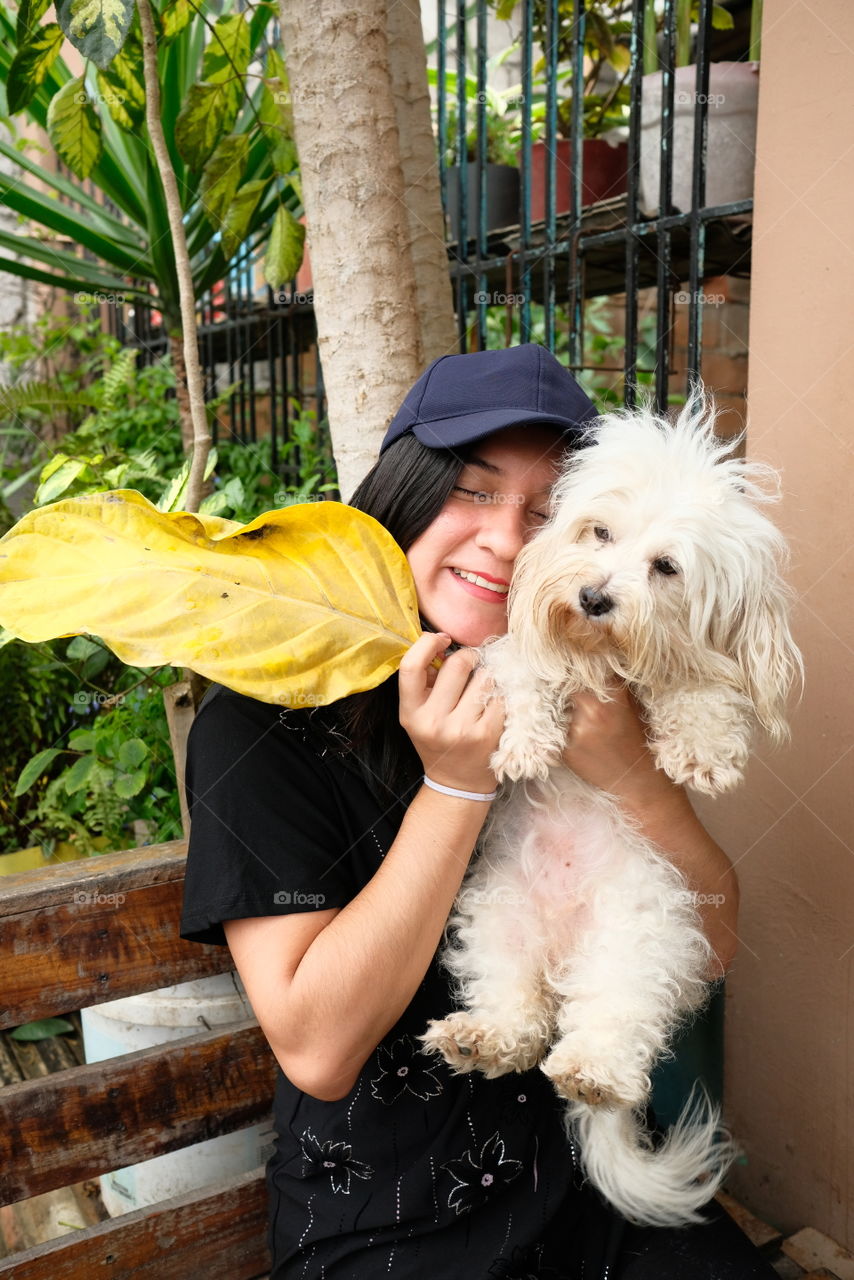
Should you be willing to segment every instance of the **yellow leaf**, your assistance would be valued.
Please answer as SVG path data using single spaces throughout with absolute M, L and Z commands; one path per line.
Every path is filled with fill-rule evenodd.
M 414 584 L 406 558 L 389 533 L 372 517 L 338 502 L 310 502 L 268 512 L 245 525 L 224 518 L 180 512 L 161 513 L 136 490 L 116 490 L 65 500 L 30 512 L 0 540 L 0 625 L 28 642 L 87 633 L 97 635 L 127 664 L 184 666 L 258 700 L 290 706 L 322 705 L 378 685 L 396 670 L 403 655 L 421 632 Z

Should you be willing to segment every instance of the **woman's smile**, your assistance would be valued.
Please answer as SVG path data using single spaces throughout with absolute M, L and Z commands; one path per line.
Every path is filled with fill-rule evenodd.
M 473 444 L 454 487 L 440 513 L 410 547 L 407 556 L 415 580 L 421 614 L 434 629 L 448 632 L 459 645 L 479 645 L 489 637 L 506 632 L 506 605 L 514 563 L 521 548 L 548 518 L 550 492 L 563 451 L 563 442 L 553 429 L 539 425 L 502 430 Z

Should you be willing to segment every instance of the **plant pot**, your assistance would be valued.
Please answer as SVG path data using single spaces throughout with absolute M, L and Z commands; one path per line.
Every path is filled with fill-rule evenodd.
M 193 1035 L 209 1027 L 213 1028 L 254 1016 L 237 975 L 221 974 L 98 1005 L 80 1011 L 86 1063 L 102 1061 L 121 1054 Z M 110 1215 L 117 1216 L 208 1184 L 233 1174 L 251 1171 L 266 1162 L 273 1138 L 272 1125 L 269 1121 L 100 1176 L 102 1198 Z
M 739 62 L 710 63 L 705 208 L 752 198 L 754 182 L 756 126 L 760 64 Z M 674 90 L 672 205 L 680 212 L 690 211 L 692 183 L 696 66 L 676 68 Z M 644 214 L 652 217 L 659 209 L 661 104 L 662 72 L 643 76 L 639 206 Z
M 487 232 L 519 224 L 519 208 L 520 177 L 518 168 L 504 165 L 487 164 L 485 173 L 486 179 L 486 194 Z M 467 181 L 467 239 L 474 239 L 478 233 L 479 195 L 478 166 L 472 161 L 468 164 Z M 460 202 L 459 193 L 459 165 L 447 168 L 447 207 L 451 240 L 457 240 Z
M 627 146 L 624 142 L 613 145 L 601 139 L 584 139 L 582 147 L 582 208 L 624 194 L 627 189 Z M 531 221 L 536 222 L 545 219 L 547 154 L 545 141 L 532 144 L 531 156 Z M 566 214 L 570 209 L 572 141 L 561 137 L 556 143 L 555 184 L 556 214 Z

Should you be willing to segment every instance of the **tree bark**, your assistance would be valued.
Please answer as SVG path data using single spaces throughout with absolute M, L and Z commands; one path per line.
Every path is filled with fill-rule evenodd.
M 417 5 L 410 17 L 418 26 L 417 40 L 396 21 L 392 42 L 399 71 L 392 75 L 386 0 L 363 0 L 357 8 L 342 0 L 309 4 L 304 0 L 280 0 L 283 48 L 289 78 L 313 276 L 314 302 L 331 433 L 342 495 L 346 499 L 375 460 L 385 427 L 425 364 L 454 340 L 446 321 L 452 313 L 448 270 L 437 222 L 441 220 L 436 180 L 429 177 L 436 151 L 421 83 L 426 92 L 426 63 Z M 444 327 L 430 325 L 425 337 L 424 316 L 434 309 L 447 312 Z M 428 152 L 419 135 L 428 133 L 431 151 L 419 174 L 416 169 Z M 403 156 L 412 194 L 408 204 Z M 413 249 L 413 223 L 418 229 L 418 249 Z M 411 93 L 417 100 L 403 110 Z
M 401 161 L 404 180 L 404 198 L 408 215 L 411 248 L 416 278 L 418 316 L 421 327 L 422 360 L 424 365 L 445 354 L 459 352 L 459 339 L 455 317 L 442 210 L 437 146 L 433 131 L 420 3 L 390 3 L 388 10 L 389 56 L 398 127 Z

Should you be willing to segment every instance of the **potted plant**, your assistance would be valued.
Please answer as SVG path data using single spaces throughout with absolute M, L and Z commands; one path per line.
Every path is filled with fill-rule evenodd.
M 517 161 L 517 128 L 513 110 L 514 102 L 511 92 L 500 93 L 488 87 L 482 91 L 486 129 L 485 149 L 486 157 L 485 177 L 486 189 L 487 231 L 518 224 L 520 182 Z M 448 105 L 442 162 L 446 170 L 447 213 L 451 238 L 459 239 L 460 201 L 460 159 L 459 118 L 456 104 L 457 75 L 450 71 L 445 74 L 445 92 Z M 465 147 L 467 167 L 466 238 L 473 238 L 478 230 L 480 195 L 480 168 L 478 164 L 478 111 L 480 104 L 476 77 L 466 75 Z M 428 77 L 432 85 L 438 86 L 437 73 L 429 68 Z
M 585 9 L 584 49 L 585 61 L 582 90 L 581 206 L 585 207 L 624 193 L 627 185 L 627 137 L 630 85 L 631 0 L 588 0 Z M 557 136 L 555 140 L 555 213 L 568 213 L 571 203 L 575 0 L 559 0 L 557 18 Z M 544 219 L 547 162 L 546 123 L 547 64 L 544 56 L 533 66 L 531 114 L 531 221 Z M 542 50 L 548 47 L 546 0 L 534 0 L 532 16 L 534 38 Z M 519 0 L 502 0 L 495 9 L 499 19 L 509 19 Z M 515 116 L 517 163 L 521 163 L 521 122 L 518 111 Z M 521 90 L 515 103 L 522 103 Z
M 752 198 L 753 191 L 762 0 L 753 0 L 748 61 L 711 62 L 709 69 L 705 207 Z M 674 80 L 672 207 L 681 213 L 691 209 L 696 91 L 696 66 L 691 60 L 692 24 L 698 17 L 698 0 L 676 0 L 676 66 Z M 646 0 L 642 96 L 641 153 L 639 204 L 643 213 L 652 216 L 659 211 L 660 183 L 662 73 L 657 48 L 659 21 L 655 0 Z M 720 3 L 712 6 L 712 26 L 719 30 L 733 27 L 733 17 Z

